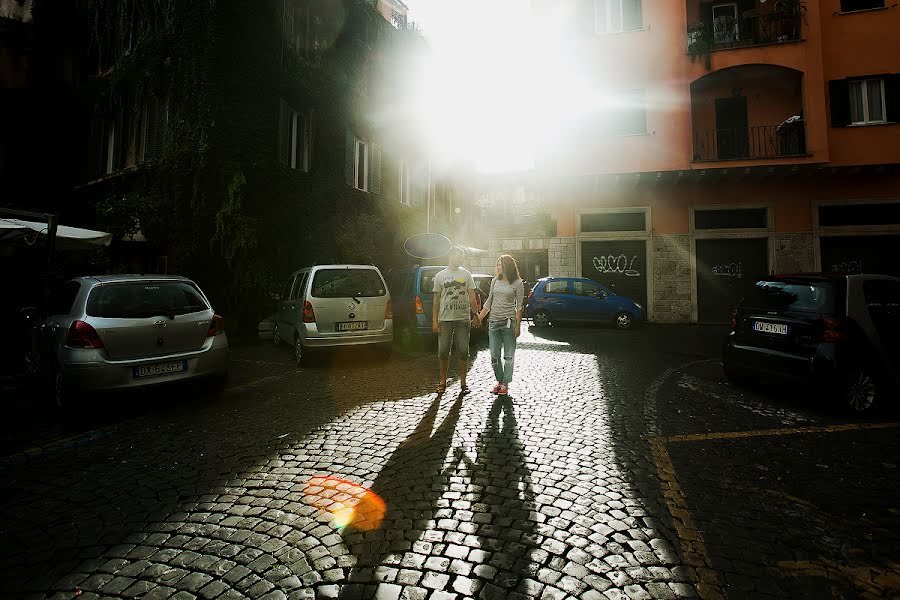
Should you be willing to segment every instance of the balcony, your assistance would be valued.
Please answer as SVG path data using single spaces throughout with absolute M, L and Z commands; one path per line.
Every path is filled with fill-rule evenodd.
M 694 0 L 688 2 L 688 16 L 689 24 L 687 32 L 688 51 L 693 56 L 707 55 L 712 51 L 800 41 L 802 37 L 802 25 L 805 19 L 805 5 L 797 0 L 781 2 L 750 2 L 743 0 L 739 2 L 716 4 Z
M 693 158 L 694 162 L 740 160 L 761 161 L 791 157 L 807 156 L 806 130 L 803 112 L 802 72 L 781 66 L 756 64 L 732 67 L 712 72 L 691 83 Z
M 798 119 L 777 125 L 765 125 L 740 128 L 695 131 L 693 136 L 694 162 L 709 161 L 771 159 L 802 156 L 806 155 L 806 146 L 804 124 L 802 120 Z

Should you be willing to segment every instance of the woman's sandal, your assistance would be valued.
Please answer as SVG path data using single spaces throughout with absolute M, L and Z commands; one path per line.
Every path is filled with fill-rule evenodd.
M 444 394 L 446 390 L 446 383 L 442 383 L 444 384 L 439 384 L 436 391 L 438 396 L 440 396 Z

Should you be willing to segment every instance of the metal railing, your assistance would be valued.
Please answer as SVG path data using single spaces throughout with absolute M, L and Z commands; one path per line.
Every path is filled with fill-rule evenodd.
M 705 161 L 777 158 L 806 155 L 805 133 L 802 121 L 777 125 L 768 125 L 739 128 L 694 131 L 694 161 Z
M 749 14 L 737 18 L 721 17 L 714 20 L 688 25 L 688 49 L 693 52 L 787 42 L 800 40 L 802 16 L 789 13 L 778 12 L 764 15 Z

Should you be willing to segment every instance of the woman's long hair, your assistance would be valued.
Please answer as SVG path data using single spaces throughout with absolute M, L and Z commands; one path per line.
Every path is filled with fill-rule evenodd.
M 521 279 L 521 277 L 516 260 L 510 254 L 504 254 L 499 257 L 501 264 L 502 277 L 506 282 L 511 283 Z

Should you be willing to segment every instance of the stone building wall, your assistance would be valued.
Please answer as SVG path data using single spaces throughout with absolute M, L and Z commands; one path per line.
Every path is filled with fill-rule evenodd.
M 693 301 L 692 292 L 692 278 L 690 254 L 690 236 L 686 234 L 678 235 L 655 235 L 652 240 L 653 281 L 650 320 L 663 323 L 686 323 L 691 321 Z

